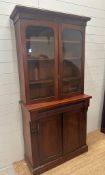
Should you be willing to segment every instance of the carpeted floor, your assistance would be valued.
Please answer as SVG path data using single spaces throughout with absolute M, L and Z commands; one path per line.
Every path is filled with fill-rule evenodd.
M 89 151 L 88 152 L 81 155 L 61 165 L 46 172 L 41 175 L 105 175 L 105 135 L 99 132 L 100 131 L 96 131 L 89 134 L 88 135 L 87 142 L 89 147 Z M 24 160 L 19 162 L 18 162 L 14 164 L 15 172 L 16 170 L 16 175 L 31 175 L 27 166 L 27 165 Z

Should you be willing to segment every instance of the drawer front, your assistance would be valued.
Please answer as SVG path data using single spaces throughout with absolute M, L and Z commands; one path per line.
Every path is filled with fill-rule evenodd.
M 31 115 L 31 120 L 33 121 L 38 120 L 42 118 L 50 117 L 52 115 L 59 114 L 69 111 L 75 110 L 75 107 L 77 111 L 78 109 L 83 107 L 83 103 L 82 102 L 80 103 L 72 104 L 60 106 L 58 107 L 54 107 L 46 110 L 45 108 L 45 110 L 41 110 L 36 112 L 32 112 Z

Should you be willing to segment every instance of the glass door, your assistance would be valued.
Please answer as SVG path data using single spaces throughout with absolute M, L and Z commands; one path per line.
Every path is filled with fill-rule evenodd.
M 81 91 L 81 68 L 82 50 L 82 35 L 81 31 L 71 26 L 67 25 L 62 25 L 62 29 L 61 34 L 62 32 L 61 39 L 62 40 L 61 45 L 62 45 L 60 51 L 61 55 L 60 53 L 61 65 L 62 65 L 60 69 L 61 79 L 60 78 L 61 93 L 63 96 L 67 95 L 71 95 L 80 93 Z
M 49 100 L 53 98 L 56 98 L 57 94 L 57 82 L 56 77 L 57 68 L 56 64 L 57 60 L 57 51 L 54 51 L 58 49 L 57 48 L 55 37 L 57 40 L 57 33 L 56 26 L 50 25 L 47 26 L 42 24 L 43 25 L 39 25 L 35 23 L 35 25 L 29 25 L 26 29 L 26 37 L 25 35 L 26 41 L 26 48 L 28 73 L 29 81 L 29 85 L 30 97 L 31 101 L 33 100 L 37 100 L 39 101 L 45 99 Z M 41 23 L 42 22 L 38 23 L 41 24 Z

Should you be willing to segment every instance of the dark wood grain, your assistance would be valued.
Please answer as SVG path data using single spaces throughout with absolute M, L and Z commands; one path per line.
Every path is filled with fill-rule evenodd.
M 23 43 L 22 36 L 22 30 L 21 25 L 19 20 L 15 26 L 16 39 L 17 53 L 18 67 L 19 73 L 19 77 L 21 84 L 20 82 L 20 87 L 21 99 L 25 102 L 27 101 L 28 103 L 29 100 L 27 96 L 27 94 L 29 94 L 27 91 L 27 80 L 26 76 L 27 77 L 25 73 L 26 73 L 25 68 L 23 56 L 23 48 L 21 47 Z
M 82 113 L 83 112 L 82 110 L 82 106 L 81 103 L 78 107 L 78 105 L 76 106 L 75 104 L 75 107 L 72 111 L 72 109 L 69 111 L 64 113 L 63 116 L 63 129 L 64 127 L 63 132 L 63 154 L 67 154 L 81 147 L 81 139 L 80 139 L 82 136 L 82 128 L 84 123 L 82 123 L 83 119 L 81 118 L 85 118 L 84 117 Z
M 32 104 L 28 105 L 24 104 L 26 107 L 30 112 L 38 110 L 47 109 L 53 107 L 61 106 L 62 105 L 71 104 L 75 102 L 79 102 L 87 100 L 93 97 L 91 96 L 86 95 L 84 94 L 80 94 L 82 95 L 78 95 L 74 97 L 64 99 L 60 100 L 57 100 L 49 102 L 37 104 Z
M 63 13 L 59 12 L 55 12 L 46 10 L 39 9 L 26 7 L 22 6 L 18 6 L 18 4 L 14 9 L 10 17 L 12 20 L 13 18 L 14 23 L 18 22 L 17 21 L 17 20 L 22 19 L 27 19 L 31 20 L 33 19 L 37 19 L 41 20 L 40 19 L 59 22 L 62 23 L 67 23 L 79 25 L 84 25 L 85 27 L 87 20 L 88 22 L 91 18 L 83 16 L 81 16 L 70 14 Z
M 103 108 L 102 116 L 101 127 L 101 132 L 105 133 L 105 95 L 104 93 L 104 97 Z
M 46 164 L 44 163 L 49 162 L 58 158 L 62 155 L 62 138 L 61 134 L 62 136 L 61 129 L 61 118 L 60 114 L 56 114 L 54 115 L 50 114 L 50 116 L 45 117 L 47 118 L 41 119 L 38 121 L 39 127 L 39 132 L 38 136 L 39 142 L 39 151 L 40 163 L 42 164 Z
M 22 110 L 23 124 L 23 133 L 25 145 L 24 144 L 25 152 L 26 153 L 24 153 L 27 158 L 29 161 L 31 165 L 32 166 L 33 166 L 33 162 L 32 147 L 31 142 L 30 127 L 30 114 L 26 108 L 24 107 L 26 106 L 22 106 Z

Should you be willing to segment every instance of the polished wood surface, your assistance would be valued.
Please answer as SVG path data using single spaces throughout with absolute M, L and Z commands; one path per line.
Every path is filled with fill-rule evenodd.
M 52 107 L 56 107 L 62 105 L 71 104 L 75 102 L 79 102 L 87 100 L 93 97 L 88 95 L 82 94 L 81 95 L 77 95 L 77 96 L 65 99 L 52 101 L 50 102 L 36 104 L 32 104 L 28 105 L 24 104 L 24 107 L 25 105 L 27 109 L 31 112 L 37 110 L 45 109 L 46 108 L 47 109 Z
M 38 139 L 39 143 L 39 150 L 40 164 L 42 164 L 48 162 L 49 162 L 58 158 L 62 155 L 62 133 L 61 128 L 62 130 L 61 125 L 61 118 L 60 114 L 51 115 L 50 113 L 50 116 L 45 117 L 47 118 L 41 119 L 38 121 L 39 129 Z
M 29 116 L 28 117 L 30 121 L 30 136 L 32 149 L 32 153 L 25 149 L 25 156 L 31 171 L 34 175 L 39 174 L 64 162 L 88 150 L 88 148 L 86 144 L 86 132 L 87 108 L 88 110 L 90 96 L 85 96 L 85 98 L 76 101 L 76 100 L 72 101 L 72 103 L 63 104 L 58 106 L 59 105 L 51 106 L 46 109 L 46 107 L 35 110 L 29 111 L 29 109 L 23 103 L 22 105 L 22 109 L 24 112 L 24 108 L 29 112 Z M 29 123 L 24 122 L 23 124 L 26 128 L 29 127 Z M 33 157 L 33 163 L 30 162 L 29 156 L 26 155 L 30 155 L 30 157 Z M 23 115 L 23 119 L 27 116 Z
M 104 97 L 103 108 L 102 117 L 101 126 L 101 130 L 104 134 L 105 132 L 105 95 L 104 93 Z
M 87 112 L 91 96 L 85 95 L 84 92 L 84 65 L 85 55 L 84 57 L 85 49 L 85 27 L 87 22 L 91 18 L 86 17 L 43 10 L 20 6 L 16 6 L 10 17 L 14 22 L 16 34 L 17 50 L 20 83 L 21 99 L 20 103 L 22 108 L 23 120 L 23 128 L 25 148 L 25 158 L 32 174 L 34 175 L 38 175 L 62 163 L 87 151 L 88 147 L 86 143 L 86 132 Z
M 82 146 L 82 142 L 81 142 L 83 134 L 87 131 L 82 132 L 82 127 L 84 126 L 83 119 L 84 117 L 82 113 L 83 113 L 82 108 L 82 104 L 75 106 L 74 110 L 71 109 L 71 111 L 65 112 L 63 115 L 63 129 L 64 127 L 63 134 L 63 154 L 67 154 L 77 149 Z M 86 121 L 86 118 L 85 119 Z
M 61 22 L 73 24 L 86 25 L 86 22 L 90 20 L 91 18 L 83 16 L 81 16 L 70 14 L 58 12 L 54 12 L 52 11 L 39 9 L 35 8 L 31 8 L 22 6 L 18 6 L 18 4 L 14 9 L 10 17 L 12 20 L 13 18 L 14 23 L 16 23 L 19 18 L 22 19 L 26 19 L 30 20 L 35 19 L 33 20 L 37 19 L 41 19 L 45 20 Z

